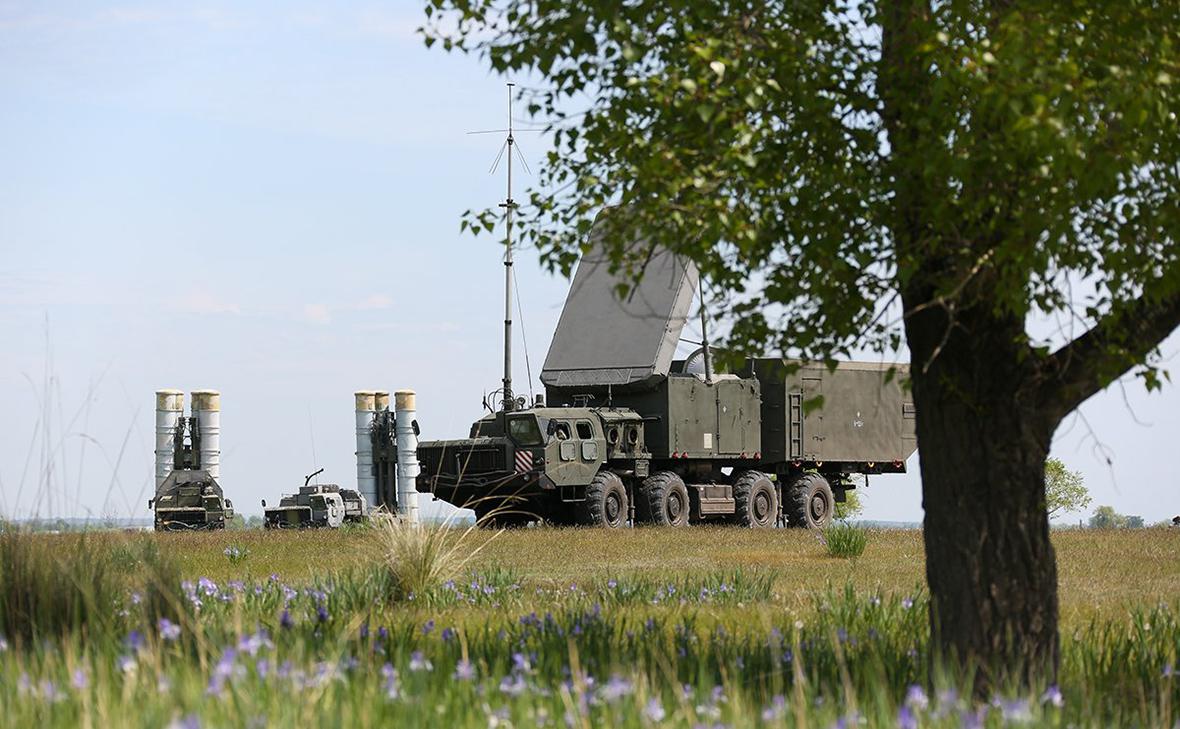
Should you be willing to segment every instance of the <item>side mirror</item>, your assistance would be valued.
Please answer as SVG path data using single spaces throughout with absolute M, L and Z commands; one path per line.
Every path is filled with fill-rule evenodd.
M 149 499 L 147 502 L 147 507 L 150 511 L 152 507 L 154 499 Z
M 416 419 L 411 422 L 413 432 L 416 438 L 420 435 L 420 430 L 419 425 Z
M 262 507 L 265 508 L 266 508 L 266 500 L 262 498 L 261 503 Z

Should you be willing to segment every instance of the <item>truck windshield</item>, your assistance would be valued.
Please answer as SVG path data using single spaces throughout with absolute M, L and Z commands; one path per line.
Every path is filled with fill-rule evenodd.
M 508 420 L 508 432 L 513 441 L 520 445 L 531 446 L 543 444 L 542 433 L 536 417 L 532 415 L 511 416 Z

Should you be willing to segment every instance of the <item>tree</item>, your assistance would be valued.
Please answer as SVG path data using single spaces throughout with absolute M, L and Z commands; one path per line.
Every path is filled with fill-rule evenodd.
M 713 310 L 727 312 L 731 352 L 776 352 L 828 362 L 866 348 L 886 354 L 908 345 L 921 464 L 932 643 L 943 660 L 978 666 L 975 688 L 981 695 L 1012 681 L 1030 684 L 1055 680 L 1059 652 L 1056 561 L 1048 530 L 1044 463 L 1057 425 L 1083 401 L 1132 369 L 1159 388 L 1158 344 L 1180 324 L 1180 129 L 1177 107 L 1179 4 L 1147 0 L 1115 3 L 1078 0 L 851 0 L 626 0 L 430 0 L 425 42 L 479 55 L 498 73 L 531 73 L 540 86 L 524 95 L 528 115 L 551 126 L 555 144 L 520 214 L 525 242 L 536 245 L 545 264 L 568 274 L 600 208 L 618 205 L 599 220 L 617 269 L 636 278 L 652 246 L 665 246 L 696 261 Z M 500 212 L 494 208 L 465 217 L 461 226 L 491 232 Z M 1063 322 L 1052 334 L 1040 335 L 1036 322 Z
M 1045 484 L 1047 513 L 1050 518 L 1063 513 L 1080 511 L 1086 508 L 1092 500 L 1084 484 L 1084 480 L 1080 472 L 1069 471 L 1061 460 L 1048 457 L 1045 468 Z
M 1103 505 L 1098 507 L 1089 520 L 1089 527 L 1099 529 L 1107 529 L 1124 528 L 1126 525 L 1126 517 L 1116 512 L 1114 508 L 1110 506 Z
M 858 492 L 854 491 L 847 491 L 845 502 L 835 502 L 834 515 L 837 520 L 849 520 L 860 516 L 863 512 L 863 507 Z

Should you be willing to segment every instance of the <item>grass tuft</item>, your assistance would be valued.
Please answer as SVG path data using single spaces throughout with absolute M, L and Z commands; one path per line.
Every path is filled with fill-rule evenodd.
M 181 573 L 176 561 L 161 552 L 156 541 L 148 536 L 127 538 L 83 532 L 58 535 L 29 533 L 6 526 L 0 534 L 0 635 L 26 642 L 82 631 L 92 634 L 108 632 L 133 611 L 153 624 L 161 617 L 177 619 L 186 607 L 180 587 Z
M 846 559 L 860 557 L 865 551 L 868 541 L 868 535 L 867 530 L 847 523 L 835 523 L 824 530 L 822 537 L 830 556 Z
M 413 526 L 388 514 L 377 520 L 371 533 L 377 550 L 377 566 L 374 575 L 383 585 L 387 598 L 395 600 L 409 599 L 432 591 L 444 583 L 457 578 L 486 543 L 472 545 L 472 535 L 478 527 L 473 525 L 463 529 L 453 527 L 449 521 L 442 524 L 422 523 Z

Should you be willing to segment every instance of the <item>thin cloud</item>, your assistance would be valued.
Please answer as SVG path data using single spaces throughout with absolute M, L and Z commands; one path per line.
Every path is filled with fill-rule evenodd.
M 392 307 L 394 302 L 390 295 L 382 293 L 376 293 L 369 296 L 354 305 L 352 308 L 359 311 L 380 310 L 388 309 Z
M 203 315 L 221 315 L 228 314 L 241 315 L 241 307 L 237 303 L 222 299 L 211 292 L 203 290 L 194 290 L 184 295 L 177 303 L 177 307 L 181 312 Z
M 304 304 L 304 316 L 306 321 L 315 324 L 327 324 L 331 322 L 331 314 L 329 308 L 326 304 L 318 303 Z

